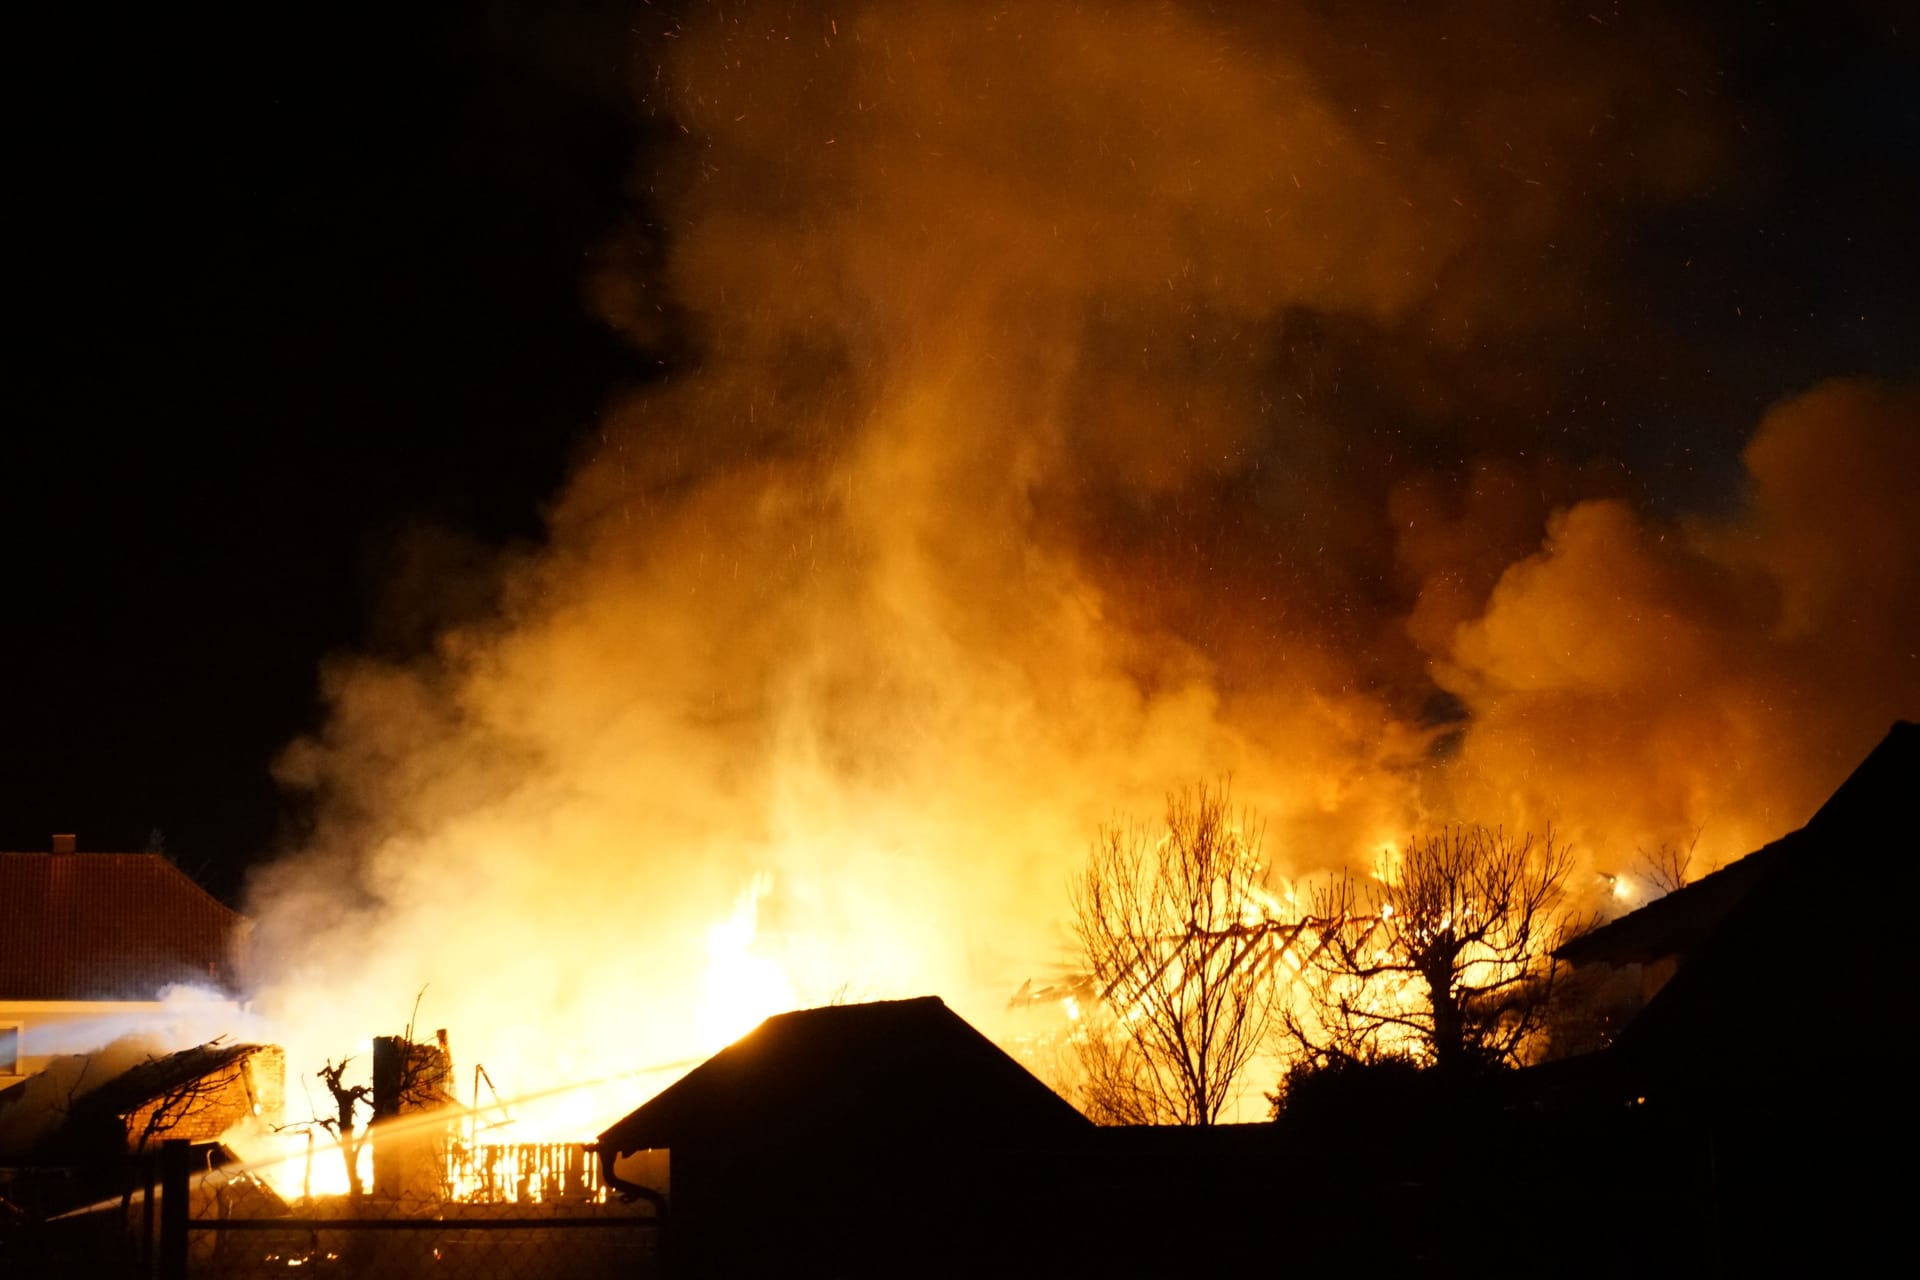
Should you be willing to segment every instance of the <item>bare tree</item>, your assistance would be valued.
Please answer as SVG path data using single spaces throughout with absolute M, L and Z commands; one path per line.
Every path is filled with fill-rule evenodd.
M 1146 1125 L 1178 1121 L 1179 1111 L 1167 1106 L 1154 1072 L 1132 1036 L 1109 1017 L 1082 1022 L 1069 1042 L 1076 1072 L 1066 1093 L 1092 1121 L 1102 1125 Z
M 343 1077 L 352 1060 L 349 1056 L 336 1065 L 330 1059 L 316 1075 L 326 1084 L 335 1104 L 337 1117 L 317 1117 L 317 1122 L 334 1136 L 345 1162 L 350 1198 L 357 1201 L 363 1196 L 363 1184 L 359 1167 L 359 1159 L 364 1136 L 356 1127 L 356 1111 L 359 1103 L 370 1099 L 372 1091 L 369 1085 L 345 1086 Z
M 170 1083 L 155 1097 L 127 1117 L 131 1150 L 137 1155 L 145 1153 L 156 1140 L 177 1135 L 177 1131 L 192 1128 L 204 1118 L 221 1129 L 231 1122 L 234 1086 L 244 1080 L 244 1059 L 237 1058 L 209 1068 L 203 1073 Z M 206 1043 L 201 1049 L 211 1050 L 220 1044 L 222 1038 Z M 149 1055 L 147 1065 L 158 1063 L 162 1059 Z M 204 1134 L 195 1140 L 206 1140 Z
M 1302 1062 L 1313 1065 L 1404 1057 L 1432 1067 L 1517 1065 L 1531 1049 L 1544 1025 L 1557 969 L 1551 953 L 1569 925 L 1559 906 L 1572 861 L 1568 846 L 1528 835 L 1515 839 L 1499 829 L 1463 825 L 1415 839 L 1364 888 L 1342 873 L 1314 892 L 1312 914 L 1323 921 L 1319 944 L 1302 964 L 1299 999 L 1283 1013 L 1283 1030 Z
M 1117 822 L 1100 828 L 1072 897 L 1076 935 L 1102 1008 L 1088 1011 L 1090 1025 L 1079 1039 L 1089 1115 L 1116 1122 L 1216 1123 L 1234 1095 L 1239 1076 L 1266 1036 L 1273 1005 L 1272 948 L 1265 930 L 1266 868 L 1259 860 L 1259 831 L 1230 810 L 1228 786 L 1224 783 L 1169 794 L 1163 831 Z
M 1700 833 L 1696 832 L 1689 844 L 1683 848 L 1675 844 L 1664 842 L 1652 851 L 1641 849 L 1637 868 L 1641 875 L 1664 895 L 1684 887 L 1694 879 L 1694 865 Z
M 135 1163 L 147 1156 L 157 1140 L 176 1135 L 176 1131 L 194 1129 L 204 1118 L 222 1130 L 230 1120 L 233 1086 L 244 1077 L 244 1061 L 235 1059 L 203 1072 L 166 1083 L 154 1097 L 125 1116 L 130 1155 Z M 129 1177 L 121 1202 L 122 1219 L 131 1224 L 131 1204 L 135 1186 Z M 141 1067 L 151 1069 L 164 1059 L 149 1053 Z M 199 1051 L 214 1051 L 225 1037 L 219 1037 L 201 1046 Z M 149 1197 L 148 1214 L 153 1213 Z

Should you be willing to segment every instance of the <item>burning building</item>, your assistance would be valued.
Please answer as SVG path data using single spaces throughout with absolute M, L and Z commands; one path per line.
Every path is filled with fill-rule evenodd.
M 617 399 L 547 512 L 544 539 L 486 576 L 491 609 L 461 613 L 419 651 L 337 656 L 324 670 L 325 721 L 282 754 L 278 776 L 314 806 L 311 840 L 251 878 L 258 994 L 297 1059 L 317 1064 L 365 1041 L 364 1017 L 429 984 L 435 1013 L 511 1095 L 548 1094 L 519 1112 L 526 1132 L 578 1140 L 624 1104 L 550 1089 L 698 1058 L 780 1008 L 939 990 L 970 1022 L 1001 1035 L 1006 994 L 1064 948 L 1065 883 L 1102 820 L 1152 810 L 1171 786 L 1230 773 L 1287 877 L 1369 865 L 1382 847 L 1453 821 L 1554 833 L 1576 850 L 1582 889 L 1650 843 L 1702 836 L 1710 861 L 1756 847 L 1801 822 L 1890 719 L 1920 707 L 1909 637 L 1920 628 L 1911 389 L 1869 378 L 1794 387 L 1716 422 L 1749 440 L 1710 507 L 1648 488 L 1594 407 L 1592 433 L 1564 429 L 1572 378 L 1586 407 L 1609 399 L 1583 355 L 1619 223 L 1699 199 L 1745 134 L 1717 95 L 1669 89 L 1713 80 L 1710 46 L 1543 11 L 1512 27 L 1409 14 L 1358 40 L 1330 10 L 1123 4 L 1099 18 L 1044 2 L 1004 12 L 941 5 L 745 5 L 687 13 L 628 82 L 661 140 L 634 161 L 649 207 L 611 233 L 586 288 L 601 315 L 662 362 L 658 379 Z M 647 974 L 647 1017 L 628 1017 L 633 973 Z M 1637 334 L 1612 348 L 1640 360 L 1663 342 Z
M 164 1140 L 179 1139 L 202 1145 L 220 1142 L 238 1128 L 278 1126 L 284 1116 L 284 1054 L 275 1046 L 213 1042 L 169 1054 L 143 1053 L 129 1061 L 130 1050 L 121 1049 L 57 1059 L 31 1078 L 0 1093 L 0 1146 L 12 1163 L 118 1168 L 121 1156 L 153 1153 Z
M 315 816 L 300 847 L 252 875 L 254 986 L 300 1074 L 363 1047 L 418 988 L 511 1102 L 515 1128 L 463 1140 L 498 1168 L 499 1139 L 562 1152 L 769 1013 L 938 990 L 958 1015 L 1005 1041 L 1005 994 L 1065 949 L 1066 882 L 1101 821 L 1151 810 L 1173 785 L 1231 774 L 1285 877 L 1368 867 L 1382 848 L 1449 822 L 1557 832 L 1593 892 L 1642 845 L 1702 835 L 1709 860 L 1757 847 L 1799 824 L 1891 718 L 1918 709 L 1914 393 L 1874 378 L 1798 383 L 1710 413 L 1665 399 L 1707 382 L 1652 362 L 1666 334 L 1609 331 L 1613 364 L 1587 358 L 1595 314 L 1626 324 L 1605 265 L 1640 217 L 1669 217 L 1729 174 L 1746 127 L 1718 94 L 1670 89 L 1719 83 L 1711 49 L 1679 33 L 1541 11 L 1519 26 L 1408 14 L 1365 38 L 1313 6 L 1021 5 L 742 5 L 687 13 L 625 84 L 659 139 L 634 161 L 637 207 L 590 262 L 589 299 L 661 372 L 615 400 L 549 506 L 540 544 L 516 550 L 420 648 L 334 657 L 321 677 L 326 714 L 276 765 Z M 1669 482 L 1688 460 L 1626 453 L 1616 416 L 1660 424 L 1699 412 L 1727 438 L 1710 503 Z M 1262 965 L 1318 945 L 1298 920 L 1263 939 Z M 1622 410 L 1603 364 L 1659 390 Z

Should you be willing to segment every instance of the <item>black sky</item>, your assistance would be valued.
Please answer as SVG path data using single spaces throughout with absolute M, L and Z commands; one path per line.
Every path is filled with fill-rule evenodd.
M 231 897 L 245 867 L 296 836 L 299 822 L 268 776 L 275 752 L 315 720 L 318 663 L 331 651 L 416 645 L 433 622 L 408 609 L 428 581 L 466 576 L 496 548 L 539 539 L 541 515 L 611 395 L 672 371 L 612 334 L 583 304 L 582 277 L 617 225 L 650 218 L 630 178 L 671 128 L 634 110 L 625 88 L 667 20 L 655 5 L 398 5 L 364 11 L 259 6 L 245 19 L 75 12 L 30 23 L 18 43 L 44 85 L 11 127 L 15 338 L 0 534 L 8 653 L 0 687 L 0 848 L 41 849 L 52 831 L 77 831 L 83 850 L 144 848 L 156 829 L 179 862 Z M 1626 465 L 1657 473 L 1648 495 L 1680 507 L 1728 500 L 1740 445 L 1767 403 L 1832 375 L 1914 376 L 1920 344 L 1915 228 L 1920 225 L 1920 32 L 1890 4 L 1844 10 L 1740 4 L 1719 19 L 1721 90 L 1743 120 L 1743 163 L 1719 190 L 1632 221 L 1615 248 L 1636 323 L 1595 316 L 1593 348 L 1543 356 L 1569 406 L 1599 404 Z M 1672 335 L 1673 361 L 1609 349 L 1613 333 L 1650 328 Z
M 549 59 L 484 14 L 404 8 L 373 23 L 326 14 L 259 16 L 247 25 L 155 14 L 47 32 L 43 44 L 72 97 L 20 137 L 32 178 L 17 185 L 28 223 L 14 240 L 29 329 L 6 452 L 4 557 L 12 658 L 0 694 L 7 728 L 0 763 L 0 847 L 41 848 L 51 830 L 77 831 L 82 849 L 144 848 L 157 827 L 170 853 L 229 893 L 240 865 L 271 848 L 286 819 L 266 768 L 275 751 L 313 718 L 317 659 L 330 650 L 408 637 L 381 634 L 393 550 L 431 529 L 452 570 L 464 551 L 538 536 L 539 510 L 609 389 L 648 370 L 579 304 L 581 263 L 621 208 L 621 185 L 640 135 L 607 86 L 564 83 Z M 620 42 L 608 41 L 608 80 L 617 82 Z

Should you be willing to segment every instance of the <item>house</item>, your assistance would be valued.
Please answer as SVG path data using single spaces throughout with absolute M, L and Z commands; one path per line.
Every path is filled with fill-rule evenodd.
M 666 1204 L 666 1253 L 678 1274 L 989 1274 L 1027 1234 L 1018 1224 L 1041 1211 L 1061 1158 L 1091 1137 L 1092 1123 L 935 997 L 818 1008 L 775 1016 L 600 1134 L 597 1146 L 609 1187 Z
M 1400 1261 L 1432 1263 L 1414 1234 L 1453 1240 L 1459 1232 L 1430 1227 L 1434 1214 L 1485 1194 L 1482 1186 L 1414 1184 L 1401 1163 L 1340 1136 L 1334 1144 L 1300 1144 L 1275 1124 L 1097 1127 L 935 997 L 804 1010 L 774 1017 L 606 1130 L 596 1143 L 606 1186 L 653 1202 L 662 1215 L 663 1256 L 669 1275 L 942 1276 L 1024 1275 L 1125 1277 L 1268 1269 L 1280 1258 L 1294 1268 L 1390 1269 Z
M 1744 1058 L 1757 1030 L 1751 1019 L 1777 1019 L 1788 991 L 1823 1006 L 1847 999 L 1847 991 L 1874 983 L 1859 967 L 1891 956 L 1891 938 L 1898 932 L 1880 915 L 1912 880 L 1912 832 L 1905 812 L 1920 781 L 1920 725 L 1900 721 L 1804 826 L 1759 850 L 1561 946 L 1554 954 L 1580 971 L 1598 968 L 1638 972 L 1643 1009 L 1622 1034 L 1623 1056 L 1668 1061 L 1677 1053 L 1714 1057 L 1716 1068 Z
M 1920 780 L 1920 726 L 1899 723 L 1804 828 L 1770 845 L 1757 862 L 1615 922 L 1574 952 L 1582 966 L 1639 966 L 1646 1005 L 1607 1049 L 1497 1076 L 1436 1079 L 1325 1124 L 1096 1129 L 940 1002 L 930 998 L 802 1011 L 773 1018 L 602 1133 L 597 1146 L 608 1185 L 656 1204 L 670 1275 L 1170 1275 L 1264 1267 L 1474 1275 L 1490 1266 L 1562 1275 L 1851 1274 L 1881 1269 L 1904 1206 L 1911 1111 L 1903 1035 L 1914 1007 L 1902 912 L 1911 901 L 1913 841 L 1902 821 Z
M 1733 910 L 1759 886 L 1786 870 L 1789 842 L 1781 839 L 1563 944 L 1554 955 L 1582 970 L 1598 965 L 1625 971 L 1636 980 L 1639 1004 L 1643 1008 L 1713 934 Z
M 37 1070 L 54 1055 L 95 1049 L 127 1032 L 180 1021 L 219 996 L 232 979 L 231 954 L 244 924 L 243 918 L 211 896 L 164 856 L 150 853 L 80 853 L 71 835 L 55 836 L 51 853 L 0 853 L 0 1087 Z M 164 1001 L 169 986 L 200 988 L 198 999 Z M 207 1034 L 175 1036 L 176 1041 L 205 1039 Z
M 1913 899 L 1915 848 L 1910 810 L 1920 784 L 1920 725 L 1900 721 L 1805 826 L 1742 860 L 1606 926 L 1558 952 L 1579 967 L 1641 965 L 1650 997 L 1605 1053 L 1520 1074 L 1551 1083 L 1576 1078 L 1578 1106 L 1607 1109 L 1618 1118 L 1612 1159 L 1635 1166 L 1651 1185 L 1663 1185 L 1674 1210 L 1666 1220 L 1693 1223 L 1694 1262 L 1732 1274 L 1776 1269 L 1786 1256 L 1819 1256 L 1828 1271 L 1845 1272 L 1849 1256 L 1865 1265 L 1893 1216 L 1906 1179 L 1883 1172 L 1911 1140 L 1910 1078 L 1902 1045 L 1916 1008 L 1904 912 Z M 1671 1257 L 1675 1234 L 1668 1229 L 1662 1243 Z

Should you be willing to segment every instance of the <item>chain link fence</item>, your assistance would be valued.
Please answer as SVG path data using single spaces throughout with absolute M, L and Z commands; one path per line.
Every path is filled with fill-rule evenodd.
M 467 1200 L 448 1199 L 445 1195 L 324 1197 L 287 1204 L 243 1169 L 234 1177 L 184 1142 L 169 1142 L 111 1177 L 78 1179 L 66 1170 L 0 1170 L 0 1280 L 70 1280 L 233 1280 L 314 1275 L 345 1280 L 434 1277 L 456 1280 L 645 1280 L 662 1275 L 663 1196 L 620 1204 L 598 1183 L 597 1166 L 577 1145 L 526 1146 L 487 1153 Z
M 661 1274 L 658 1219 L 611 1210 L 605 1214 L 557 1216 L 464 1216 L 435 1219 L 363 1217 L 346 1218 L 197 1220 L 189 1223 L 185 1274 L 195 1280 L 242 1280 L 311 1275 L 349 1280 L 415 1280 L 423 1276 L 455 1280 L 604 1280 L 608 1277 L 654 1278 Z

